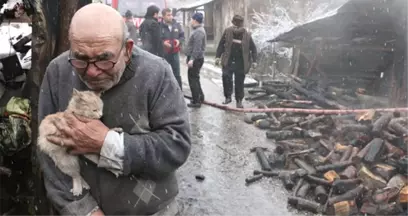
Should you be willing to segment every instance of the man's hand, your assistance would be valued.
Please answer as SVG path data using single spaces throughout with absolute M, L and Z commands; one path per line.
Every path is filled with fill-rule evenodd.
M 188 65 L 189 68 L 192 68 L 193 66 L 193 60 L 189 60 L 187 65 Z
M 180 41 L 176 39 L 175 42 L 176 42 L 175 47 L 179 47 L 180 43 Z
M 165 47 L 170 48 L 171 48 L 171 46 L 170 42 L 166 40 L 167 41 L 163 41 L 165 42 L 163 43 Z
M 252 62 L 252 67 L 254 70 L 257 66 L 257 63 L 255 62 L 253 64 Z
M 99 154 L 109 129 L 99 120 L 78 118 L 72 114 L 64 113 L 64 118 L 67 124 L 63 124 L 59 122 L 55 124 L 55 125 L 62 134 L 62 137 L 52 135 L 47 137 L 48 141 L 58 145 L 65 146 L 73 150 L 69 153 L 78 154 L 95 153 Z
M 220 66 L 221 61 L 220 58 L 216 58 L 215 61 L 215 66 Z
M 105 216 L 105 214 L 101 211 L 103 210 L 98 209 L 98 210 L 92 213 L 91 216 Z

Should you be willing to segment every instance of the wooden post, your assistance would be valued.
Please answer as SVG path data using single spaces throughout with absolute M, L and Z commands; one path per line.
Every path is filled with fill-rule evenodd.
M 42 174 L 36 160 L 36 156 L 35 152 L 36 146 L 36 139 L 38 135 L 38 121 L 37 117 L 38 109 L 38 99 L 41 83 L 46 69 L 50 61 L 61 53 L 69 49 L 69 46 L 67 38 L 69 26 L 72 16 L 77 9 L 92 2 L 92 0 L 36 0 L 35 14 L 33 20 L 33 49 L 32 68 L 28 76 L 27 83 L 27 87 L 30 91 L 30 96 L 32 111 L 32 120 L 31 124 L 32 132 L 32 143 L 31 147 L 32 163 L 32 170 L 35 180 L 36 190 L 33 195 L 35 198 L 35 215 L 54 215 L 53 209 L 46 197 L 45 190 L 43 184 Z

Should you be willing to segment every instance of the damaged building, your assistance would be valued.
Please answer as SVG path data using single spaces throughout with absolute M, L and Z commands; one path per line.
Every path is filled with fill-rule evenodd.
M 270 41 L 284 46 L 293 48 L 292 62 L 287 71 L 291 74 L 310 81 L 314 81 L 325 92 L 329 91 L 331 97 L 348 104 L 357 102 L 362 102 L 368 107 L 405 106 L 407 101 L 407 1 L 401 0 L 351 0 L 338 9 L 335 15 L 304 24 L 278 36 Z

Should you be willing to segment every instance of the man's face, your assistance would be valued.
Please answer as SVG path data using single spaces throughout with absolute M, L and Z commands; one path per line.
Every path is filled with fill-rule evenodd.
M 164 21 L 167 23 L 171 23 L 173 20 L 173 16 L 171 12 L 167 12 L 163 17 Z
M 193 19 L 191 19 L 191 23 L 190 21 L 191 26 L 195 26 L 197 22 Z
M 110 89 L 118 83 L 126 67 L 126 63 L 129 61 L 133 45 L 133 41 L 131 40 L 124 42 L 112 37 L 96 37 L 92 40 L 87 40 L 79 38 L 71 40 L 71 63 L 82 80 L 91 90 L 100 91 L 104 91 Z M 83 66 L 77 67 L 80 65 L 86 65 L 88 62 L 88 67 L 84 69 Z

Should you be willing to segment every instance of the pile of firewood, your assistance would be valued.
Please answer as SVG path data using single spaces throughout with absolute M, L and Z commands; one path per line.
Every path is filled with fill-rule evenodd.
M 407 213 L 408 198 L 408 158 L 407 154 L 408 144 L 408 116 L 404 113 L 378 113 L 373 110 L 362 114 L 332 115 L 326 115 L 283 113 L 249 114 L 244 118 L 246 122 L 266 131 L 266 137 L 276 144 L 273 152 L 261 147 L 252 149 L 256 154 L 262 169 L 254 171 L 253 175 L 245 180 L 249 184 L 266 177 L 275 177 L 280 179 L 287 190 L 291 190 L 292 194 L 288 199 L 288 204 L 296 209 L 331 215 L 354 215 L 358 214 L 379 215 L 394 215 Z M 283 92 L 275 89 L 266 93 L 258 93 L 257 97 L 268 97 L 270 104 L 266 105 L 259 104 L 259 108 L 270 107 L 282 107 L 311 108 L 316 105 L 325 108 L 343 108 L 334 101 L 327 100 L 317 94 L 313 96 L 308 95 L 311 101 L 303 100 L 299 101 L 293 98 L 294 92 Z M 285 88 L 285 84 L 275 83 L 275 87 L 266 88 Z
M 309 81 L 292 76 L 288 79 L 283 81 L 272 81 L 262 82 L 261 86 L 256 86 L 248 90 L 250 96 L 246 97 L 246 101 L 256 101 L 260 100 L 267 101 L 265 105 L 270 108 L 275 107 L 279 102 L 282 107 L 299 108 L 312 108 L 335 109 L 358 108 L 364 108 L 368 107 L 373 108 L 385 107 L 389 106 L 388 98 L 369 95 L 366 89 L 362 88 L 351 89 L 347 89 L 331 86 L 323 85 L 313 81 Z

